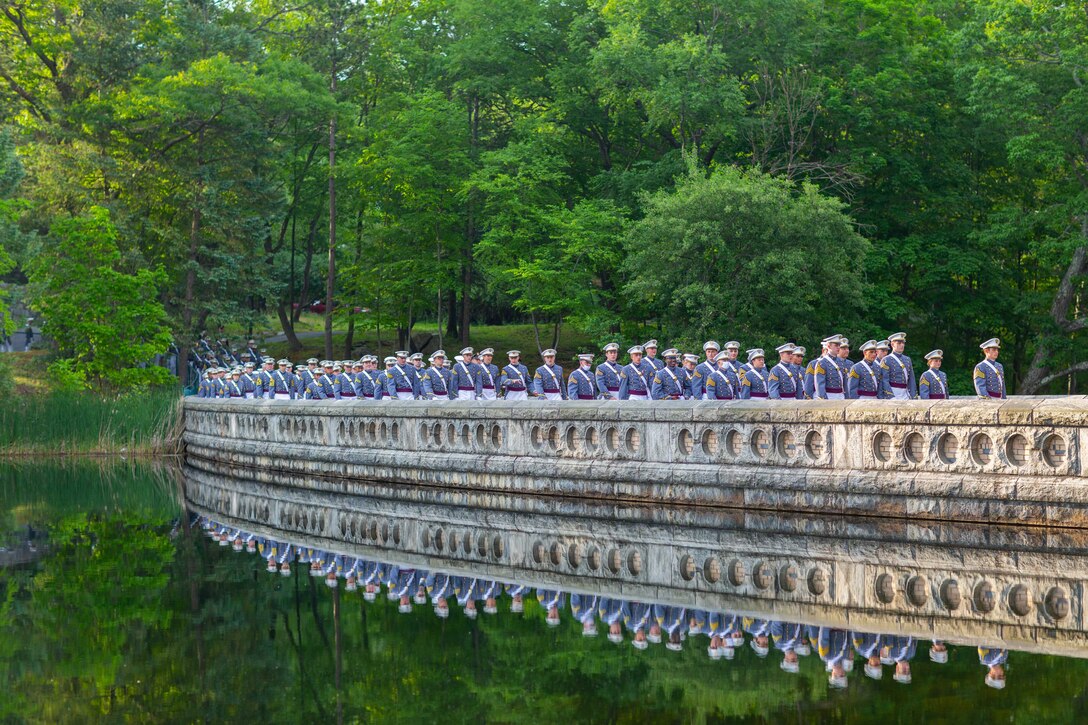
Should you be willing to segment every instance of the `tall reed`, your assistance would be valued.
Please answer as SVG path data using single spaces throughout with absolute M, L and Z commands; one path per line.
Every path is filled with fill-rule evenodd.
M 58 456 L 76 454 L 113 454 L 152 455 L 176 453 L 178 444 L 177 428 L 179 397 L 175 390 L 150 390 L 138 394 L 113 397 L 90 394 L 53 394 L 41 396 L 10 397 L 0 400 L 0 455 L 15 456 L 25 455 Z

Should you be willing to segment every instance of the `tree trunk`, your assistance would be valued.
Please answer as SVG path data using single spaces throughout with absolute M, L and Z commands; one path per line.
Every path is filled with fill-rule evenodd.
M 458 309 L 456 291 L 452 289 L 447 292 L 447 313 L 446 336 L 453 338 L 458 338 L 458 316 L 457 311 Z M 467 338 L 461 338 L 465 339 L 467 345 Z
M 1056 292 L 1050 311 L 1051 318 L 1057 327 L 1056 334 L 1071 334 L 1088 329 L 1088 319 L 1082 318 L 1068 319 L 1068 312 L 1076 297 L 1076 280 L 1088 270 L 1088 246 L 1082 246 L 1076 248 Z M 1047 384 L 1055 380 L 1088 368 L 1084 363 L 1074 365 L 1056 374 L 1051 374 L 1051 345 L 1047 336 L 1043 336 L 1037 344 L 1032 361 L 1017 390 L 1018 394 L 1030 395 L 1036 394 Z M 1088 214 L 1082 218 L 1082 237 L 1088 240 Z
M 333 355 L 333 321 L 335 288 L 336 208 L 335 164 L 336 156 L 336 117 L 334 112 L 329 119 L 329 139 L 328 143 L 329 153 L 328 185 L 329 205 L 328 250 L 328 266 L 326 288 L 324 330 L 325 352 L 326 358 L 331 359 Z M 330 89 L 335 96 L 337 83 L 336 78 L 337 67 L 335 54 L 333 52 L 330 79 Z
M 298 306 L 294 311 L 293 320 L 298 323 L 304 306 L 308 305 L 310 292 L 310 278 L 314 253 L 314 243 L 316 239 L 316 230 L 321 214 L 321 205 L 319 204 L 309 225 L 306 254 L 303 273 L 302 286 L 298 301 Z
M 281 303 L 277 305 L 277 315 L 291 352 L 295 352 L 303 348 L 295 332 L 293 322 L 288 310 L 287 303 Z

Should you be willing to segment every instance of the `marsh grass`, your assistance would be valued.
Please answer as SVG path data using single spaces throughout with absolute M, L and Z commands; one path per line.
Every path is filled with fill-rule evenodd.
M 9 397 L 0 401 L 0 456 L 134 455 L 172 455 L 179 451 L 180 397 L 172 388 L 116 397 L 101 396 L 92 394 L 53 394 Z

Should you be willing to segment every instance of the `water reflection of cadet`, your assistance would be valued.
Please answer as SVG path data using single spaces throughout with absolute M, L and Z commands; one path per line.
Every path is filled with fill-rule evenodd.
M 1004 649 L 978 647 L 979 663 L 988 668 L 984 684 L 995 689 L 1005 689 L 1005 674 L 1004 667 L 1008 657 L 1008 651 Z
M 910 665 L 910 660 L 914 657 L 916 650 L 916 642 L 913 637 L 896 635 L 884 637 L 885 648 L 882 654 L 881 660 L 895 666 L 894 680 L 901 684 L 910 684 L 912 680 Z
M 783 652 L 783 659 L 779 666 L 783 671 L 795 674 L 799 672 L 799 654 L 796 650 L 804 644 L 805 634 L 803 626 L 799 624 L 775 621 L 770 623 L 770 633 L 772 643 L 775 649 Z
M 655 620 L 652 605 L 640 602 L 630 602 L 624 614 L 624 625 L 633 636 L 632 645 L 637 649 L 643 650 L 647 649 L 652 629 L 658 626 Z M 659 629 L 655 639 L 660 642 Z
M 717 618 L 708 611 L 700 609 L 693 609 L 688 611 L 687 633 L 689 637 L 700 635 L 705 635 L 711 639 L 707 649 L 707 653 L 713 660 L 721 657 L 717 641 L 721 638 L 717 637 L 717 628 L 720 623 L 720 618 Z
M 478 582 L 479 595 L 484 604 L 483 610 L 486 615 L 494 615 L 498 613 L 497 601 L 502 592 L 502 585 L 498 582 L 494 580 L 482 580 Z
M 771 623 L 767 620 L 745 617 L 743 620 L 743 630 L 751 635 L 750 647 L 759 658 L 766 657 L 769 651 Z
M 608 640 L 616 645 L 623 642 L 623 636 L 621 627 L 627 611 L 627 605 L 623 600 L 603 597 L 598 602 L 598 615 L 601 620 L 608 628 Z
M 817 631 L 817 650 L 829 673 L 829 686 L 840 689 L 847 687 L 847 677 L 848 667 L 852 669 L 852 644 L 848 631 L 824 627 L 819 627 Z
M 436 615 L 440 618 L 447 618 L 449 615 L 449 611 L 447 599 L 452 590 L 452 584 L 449 576 L 443 573 L 431 572 L 426 579 L 426 588 Z
M 451 579 L 456 600 L 462 609 L 464 615 L 470 619 L 476 619 L 478 614 L 476 608 L 476 601 L 478 597 L 477 579 L 470 577 L 453 576 Z
M 619 346 L 616 342 L 608 343 L 603 349 L 607 359 L 595 369 L 595 380 L 598 392 L 603 399 L 613 399 L 617 397 L 620 385 L 620 367 L 617 363 Z
M 528 370 L 526 366 L 520 363 L 520 351 L 512 350 L 507 353 L 509 363 L 502 370 L 500 374 L 500 386 L 506 400 L 527 400 L 530 381 Z
M 364 600 L 372 602 L 376 599 L 380 585 L 381 567 L 378 562 L 366 561 L 361 568 L 361 574 L 360 581 L 364 587 Z
M 882 679 L 882 670 L 881 651 L 884 646 L 882 635 L 870 633 L 852 632 L 852 639 L 854 650 L 865 660 L 864 669 L 864 674 L 871 679 L 878 680 Z
M 666 649 L 678 652 L 682 650 L 682 639 L 685 635 L 687 623 L 687 611 L 684 607 L 654 605 L 654 617 L 661 631 L 667 634 Z
M 600 596 L 577 594 L 571 593 L 570 598 L 570 608 L 573 617 L 582 624 L 582 636 L 587 637 L 596 637 L 598 633 L 596 626 L 596 617 L 600 602 Z
M 509 583 L 505 585 L 506 592 L 512 599 L 510 609 L 512 613 L 521 613 L 523 610 L 523 598 L 528 593 L 528 589 L 525 585 Z
M 929 659 L 933 662 L 939 664 L 946 664 L 948 661 L 948 652 L 947 647 L 941 640 L 933 640 L 929 652 Z
M 563 604 L 563 592 L 556 590 L 538 589 L 536 594 L 539 602 L 546 612 L 546 622 L 549 627 L 557 627 L 560 623 L 560 614 Z

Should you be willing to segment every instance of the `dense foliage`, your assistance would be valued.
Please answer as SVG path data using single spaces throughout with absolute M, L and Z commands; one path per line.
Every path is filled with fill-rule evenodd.
M 296 309 L 317 298 L 336 298 L 346 328 L 396 327 L 405 346 L 414 322 L 437 323 L 464 340 L 472 323 L 534 322 L 542 348 L 552 343 L 563 324 L 627 341 L 658 333 L 690 343 L 707 334 L 767 347 L 803 334 L 802 344 L 835 330 L 870 338 L 905 328 L 914 354 L 942 346 L 948 370 L 973 363 L 981 339 L 1002 336 L 1012 381 L 1022 392 L 1075 389 L 1076 373 L 1086 371 L 1084 286 L 1088 260 L 1088 16 L 1080 4 L 1002 0 L 702 0 L 397 0 L 292 4 L 255 0 L 227 4 L 168 0 L 26 0 L 5 5 L 0 20 L 0 122 L 11 127 L 23 179 L 12 193 L 0 137 L 0 236 L 25 272 L 28 234 L 57 243 L 56 222 L 108 209 L 125 274 L 162 269 L 160 299 L 179 342 L 227 321 L 277 317 L 291 339 Z M 768 215 L 754 211 L 767 193 L 796 198 Z M 700 174 L 722 193 L 697 192 Z M 663 214 L 685 225 L 673 235 Z M 806 230 L 808 212 L 825 221 Z

